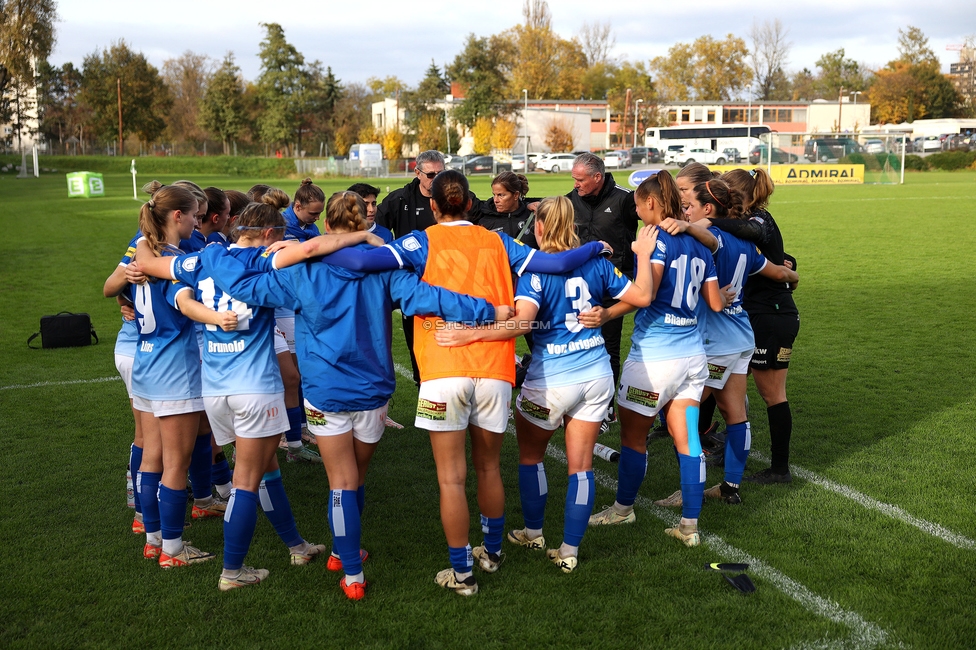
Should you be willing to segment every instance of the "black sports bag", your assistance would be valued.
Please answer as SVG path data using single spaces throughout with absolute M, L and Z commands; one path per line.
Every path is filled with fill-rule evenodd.
M 37 349 L 30 343 L 40 335 L 42 348 L 78 347 L 91 345 L 94 337 L 94 343 L 98 344 L 98 337 L 92 325 L 89 313 L 73 313 L 65 311 L 54 315 L 43 316 L 40 320 L 40 331 L 31 335 L 27 341 L 29 347 Z

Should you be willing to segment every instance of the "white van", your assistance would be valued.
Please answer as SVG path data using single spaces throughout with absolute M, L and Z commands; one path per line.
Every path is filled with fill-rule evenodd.
M 360 169 L 377 169 L 381 167 L 383 158 L 382 146 L 377 143 L 365 143 L 361 144 L 354 144 L 349 148 L 349 161 L 358 161 Z

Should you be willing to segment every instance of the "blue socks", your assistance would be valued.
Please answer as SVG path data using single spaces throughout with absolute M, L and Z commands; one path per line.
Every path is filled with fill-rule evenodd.
M 130 448 L 130 458 L 129 463 L 130 473 L 133 479 L 136 479 L 140 470 L 143 453 L 143 449 L 133 444 Z M 141 498 L 140 491 L 137 487 L 133 492 L 135 512 L 142 514 Z
M 579 546 L 587 527 L 589 518 L 592 513 L 595 495 L 594 475 L 592 471 L 574 473 L 569 476 L 569 482 L 567 490 L 565 506 L 563 543 L 575 547 Z
M 244 559 L 248 551 L 256 526 L 258 497 L 257 493 L 235 488 L 231 492 L 224 517 L 224 553 L 223 568 L 229 570 L 239 570 L 243 565 Z
M 209 433 L 196 438 L 189 469 L 189 474 L 194 499 L 207 499 L 212 497 L 211 477 L 212 473 L 212 455 L 211 436 Z
M 212 466 L 212 472 L 211 479 L 214 486 L 218 486 L 217 490 L 221 497 L 225 499 L 229 497 L 231 491 L 232 473 L 229 467 L 229 464 L 223 451 L 220 451 L 214 459 Z
M 616 497 L 616 502 L 623 506 L 632 507 L 636 499 L 637 494 L 646 474 L 647 464 L 647 455 L 626 446 L 621 446 L 621 453 L 618 463 L 618 485 Z
M 139 471 L 136 475 L 136 491 L 139 496 L 142 507 L 144 528 L 147 534 L 159 533 L 161 528 L 158 492 L 162 472 L 153 472 Z M 185 492 L 183 498 L 184 509 L 185 507 Z
M 682 500 L 682 517 L 688 519 L 697 519 L 701 513 L 705 480 L 705 464 L 704 455 L 692 456 L 679 454 L 679 463 Z M 693 437 L 697 438 L 697 433 Z
M 500 517 L 494 518 L 487 517 L 482 514 L 480 518 L 483 534 L 484 532 L 484 544 L 485 548 L 488 552 L 496 555 L 501 553 L 502 535 L 503 535 L 505 519 L 504 514 Z
M 352 576 L 362 573 L 362 561 L 360 553 L 361 529 L 361 523 L 356 491 L 348 490 L 331 490 L 330 495 L 330 504 L 328 514 L 329 524 L 333 538 L 333 547 L 342 562 L 344 574 Z
M 526 528 L 539 530 L 543 528 L 545 510 L 548 492 L 546 472 L 543 463 L 529 465 L 519 465 L 519 486 L 521 505 Z
M 182 538 L 187 501 L 186 492 L 182 489 L 177 490 L 169 488 L 163 484 L 159 484 L 159 509 L 160 521 L 163 543 L 171 542 Z
M 301 545 L 304 540 L 299 534 L 288 499 L 283 486 L 280 470 L 276 470 L 265 474 L 260 484 L 259 491 L 260 502 L 263 510 L 284 543 L 289 547 Z
M 286 438 L 289 443 L 297 442 L 301 443 L 302 415 L 302 408 L 300 406 L 286 409 L 286 411 L 289 423 L 289 429 L 286 433 Z
M 725 482 L 738 486 L 741 482 L 751 446 L 751 424 L 747 421 L 738 424 L 728 425 L 726 429 L 725 470 Z
M 470 543 L 464 547 L 449 547 L 450 560 L 452 567 L 456 573 L 463 574 L 472 572 L 473 562 L 473 558 Z

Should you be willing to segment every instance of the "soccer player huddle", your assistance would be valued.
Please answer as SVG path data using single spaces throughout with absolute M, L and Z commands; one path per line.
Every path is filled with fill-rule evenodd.
M 495 573 L 504 559 L 505 509 L 501 454 L 516 382 L 515 338 L 525 335 L 532 353 L 513 409 L 519 453 L 518 481 L 525 527 L 508 530 L 508 542 L 543 554 L 564 573 L 575 571 L 586 527 L 634 522 L 634 503 L 647 468 L 648 435 L 660 413 L 678 456 L 681 489 L 662 503 L 683 508 L 680 524 L 664 532 L 690 546 L 699 545 L 698 519 L 705 496 L 737 504 L 751 438 L 746 412 L 746 374 L 751 367 L 770 414 L 773 467 L 752 477 L 757 483 L 789 482 L 786 371 L 799 320 L 790 295 L 798 280 L 773 219 L 765 210 L 773 185 L 763 170 L 729 172 L 720 178 L 701 165 L 689 165 L 675 178 L 665 171 L 647 178 L 633 193 L 616 185 L 597 156 L 583 153 L 573 165 L 574 190 L 567 195 L 529 200 L 526 177 L 505 171 L 492 181 L 492 199 L 479 202 L 461 173 L 445 169 L 442 154 L 430 150 L 417 157 L 416 179 L 377 204 L 378 189 L 362 183 L 328 197 L 307 178 L 290 199 L 282 190 L 257 185 L 247 194 L 197 186 L 189 181 L 145 186 L 151 197 L 140 209 L 139 230 L 103 290 L 122 304 L 123 324 L 116 345 L 116 363 L 129 391 L 136 426 L 129 467 L 135 479 L 134 533 L 145 534 L 144 555 L 166 569 L 204 562 L 216 556 L 183 540 L 188 476 L 193 496 L 192 518 L 224 517 L 222 591 L 259 584 L 270 572 L 244 565 L 260 507 L 288 548 L 292 564 L 304 565 L 323 554 L 347 598 L 359 600 L 366 594 L 361 528 L 367 469 L 389 420 L 387 409 L 396 387 L 391 315 L 399 309 L 419 391 L 414 427 L 429 431 L 450 566 L 435 575 L 435 583 L 466 597 L 479 591 L 473 568 Z M 287 462 L 323 462 L 329 483 L 331 551 L 300 536 L 282 480 L 277 451 L 283 444 Z M 550 549 L 542 533 L 548 492 L 544 458 L 550 438 L 563 426 L 569 475 L 562 542 Z M 597 438 L 618 416 L 622 435 L 615 503 L 594 515 L 593 453 Z M 705 491 L 705 461 L 699 431 L 702 396 L 712 395 L 726 422 L 724 482 Z M 466 441 L 470 440 L 484 543 L 471 548 Z M 636 311 L 627 362 L 620 368 L 621 316 Z M 221 449 L 234 444 L 233 473 Z M 324 236 L 314 223 L 324 214 Z

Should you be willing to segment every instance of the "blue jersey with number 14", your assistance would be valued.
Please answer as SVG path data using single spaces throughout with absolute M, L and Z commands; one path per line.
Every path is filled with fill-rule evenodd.
M 755 245 L 742 240 L 722 231 L 715 227 L 708 228 L 718 239 L 719 247 L 714 255 L 717 271 L 719 286 L 724 287 L 731 285 L 737 292 L 733 303 L 721 311 L 704 314 L 704 339 L 705 349 L 708 356 L 730 355 L 754 349 L 754 334 L 748 316 L 742 305 L 743 290 L 747 277 L 760 272 L 768 263 L 766 259 L 758 250 Z
M 671 235 L 659 229 L 657 244 L 650 262 L 663 266 L 663 275 L 652 305 L 638 310 L 635 320 L 630 357 L 641 361 L 659 361 L 683 358 L 704 354 L 703 340 L 698 330 L 697 310 L 701 290 L 705 282 L 718 281 L 711 251 L 688 234 Z
M 538 388 L 577 384 L 612 375 L 609 355 L 600 329 L 587 329 L 578 322 L 579 313 L 601 304 L 606 295 L 618 300 L 631 286 L 631 281 L 604 258 L 590 259 L 575 271 L 559 275 L 528 273 L 519 279 L 515 300 L 528 300 L 540 307 L 535 321 L 540 325 L 533 331 L 532 360 L 524 382 L 525 387 Z

